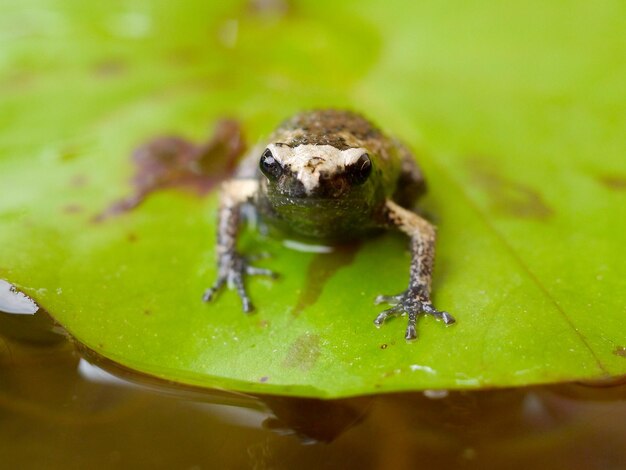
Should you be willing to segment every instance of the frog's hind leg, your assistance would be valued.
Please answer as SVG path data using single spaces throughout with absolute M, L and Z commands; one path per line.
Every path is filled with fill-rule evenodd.
M 412 340 L 417 337 L 415 324 L 417 317 L 420 313 L 431 315 L 447 324 L 455 323 L 454 319 L 449 313 L 435 309 L 430 299 L 431 282 L 434 259 L 436 234 L 435 229 L 430 223 L 418 215 L 400 206 L 389 199 L 386 203 L 386 213 L 387 223 L 397 228 L 408 235 L 411 241 L 411 256 L 410 277 L 408 289 L 401 294 L 390 296 L 377 296 L 376 303 L 388 303 L 395 306 L 378 315 L 374 322 L 378 327 L 390 316 L 394 316 L 406 313 L 408 317 L 408 323 L 405 335 L 406 340 Z

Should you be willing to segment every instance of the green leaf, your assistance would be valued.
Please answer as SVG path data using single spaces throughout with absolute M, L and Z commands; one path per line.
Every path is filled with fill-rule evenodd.
M 140 371 L 185 383 L 251 392 L 327 397 L 418 389 L 495 387 L 602 378 L 626 373 L 625 285 L 626 275 L 626 117 L 624 3 L 618 0 L 589 2 L 432 2 L 320 1 L 296 4 L 285 13 L 217 2 L 82 2 L 75 0 L 8 0 L 0 5 L 0 102 L 0 247 L 0 274 L 42 305 L 81 342 L 100 354 Z M 409 344 L 403 340 L 405 320 L 390 321 L 378 330 L 371 323 L 380 309 L 371 303 L 376 294 L 400 292 L 407 283 L 409 258 L 405 239 L 388 233 L 333 255 L 303 253 L 287 249 L 280 240 L 247 231 L 240 244 L 245 252 L 270 251 L 275 257 L 259 263 L 282 273 L 280 281 L 254 279 L 248 284 L 259 313 L 245 317 L 235 292 L 224 292 L 213 305 L 201 303 L 201 293 L 214 280 L 216 193 L 203 198 L 179 187 L 155 192 L 138 208 L 95 224 L 93 218 L 112 203 L 133 193 L 131 151 L 154 136 L 174 133 L 200 142 L 207 126 L 226 115 L 241 118 L 250 142 L 254 142 L 283 118 L 300 109 L 326 106 L 357 108 L 416 148 L 431 190 L 420 206 L 439 227 L 433 301 L 456 317 L 458 323 L 448 328 L 429 317 L 418 321 L 419 341 Z

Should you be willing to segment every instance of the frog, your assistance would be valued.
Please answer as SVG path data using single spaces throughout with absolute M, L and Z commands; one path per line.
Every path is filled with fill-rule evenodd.
M 409 237 L 411 256 L 408 287 L 396 295 L 378 295 L 374 301 L 376 305 L 385 304 L 389 306 L 375 317 L 374 326 L 381 327 L 390 317 L 407 316 L 408 320 L 404 336 L 408 342 L 417 339 L 416 321 L 420 315 L 430 315 L 446 325 L 455 323 L 454 316 L 435 307 L 430 299 L 435 252 L 436 226 L 411 209 L 426 190 L 425 176 L 410 148 L 399 139 L 385 133 L 360 113 L 351 110 L 333 109 L 317 109 L 298 113 L 282 122 L 268 138 L 255 147 L 245 156 L 232 177 L 222 184 L 219 196 L 216 249 L 217 277 L 213 285 L 204 291 L 203 300 L 210 303 L 225 286 L 237 290 L 245 314 L 255 309 L 246 289 L 246 277 L 251 276 L 277 277 L 276 272 L 255 266 L 251 257 L 238 252 L 237 243 L 245 214 L 251 213 L 281 233 L 307 241 L 333 245 L 352 242 L 389 230 L 399 231 Z

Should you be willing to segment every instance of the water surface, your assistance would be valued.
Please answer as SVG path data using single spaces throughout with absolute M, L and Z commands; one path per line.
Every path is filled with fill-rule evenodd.
M 386 468 L 517 468 L 620 469 L 626 467 L 626 384 L 612 383 L 589 385 L 576 384 L 476 392 L 435 392 L 394 394 L 329 401 L 265 396 L 259 397 L 178 386 L 132 372 L 93 355 L 68 339 L 43 311 L 31 316 L 0 313 L 0 452 L 4 468 L 168 468 L 193 469 L 216 468 Z

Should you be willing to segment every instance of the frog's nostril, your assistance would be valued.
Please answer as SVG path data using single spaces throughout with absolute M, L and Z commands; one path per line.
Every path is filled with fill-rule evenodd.
M 281 182 L 281 189 L 283 193 L 287 196 L 297 198 L 302 198 L 307 196 L 306 189 L 301 181 L 294 177 L 286 177 Z
M 329 192 L 332 197 L 338 197 L 345 193 L 349 186 L 346 180 L 342 178 L 333 181 L 329 188 L 330 190 Z

